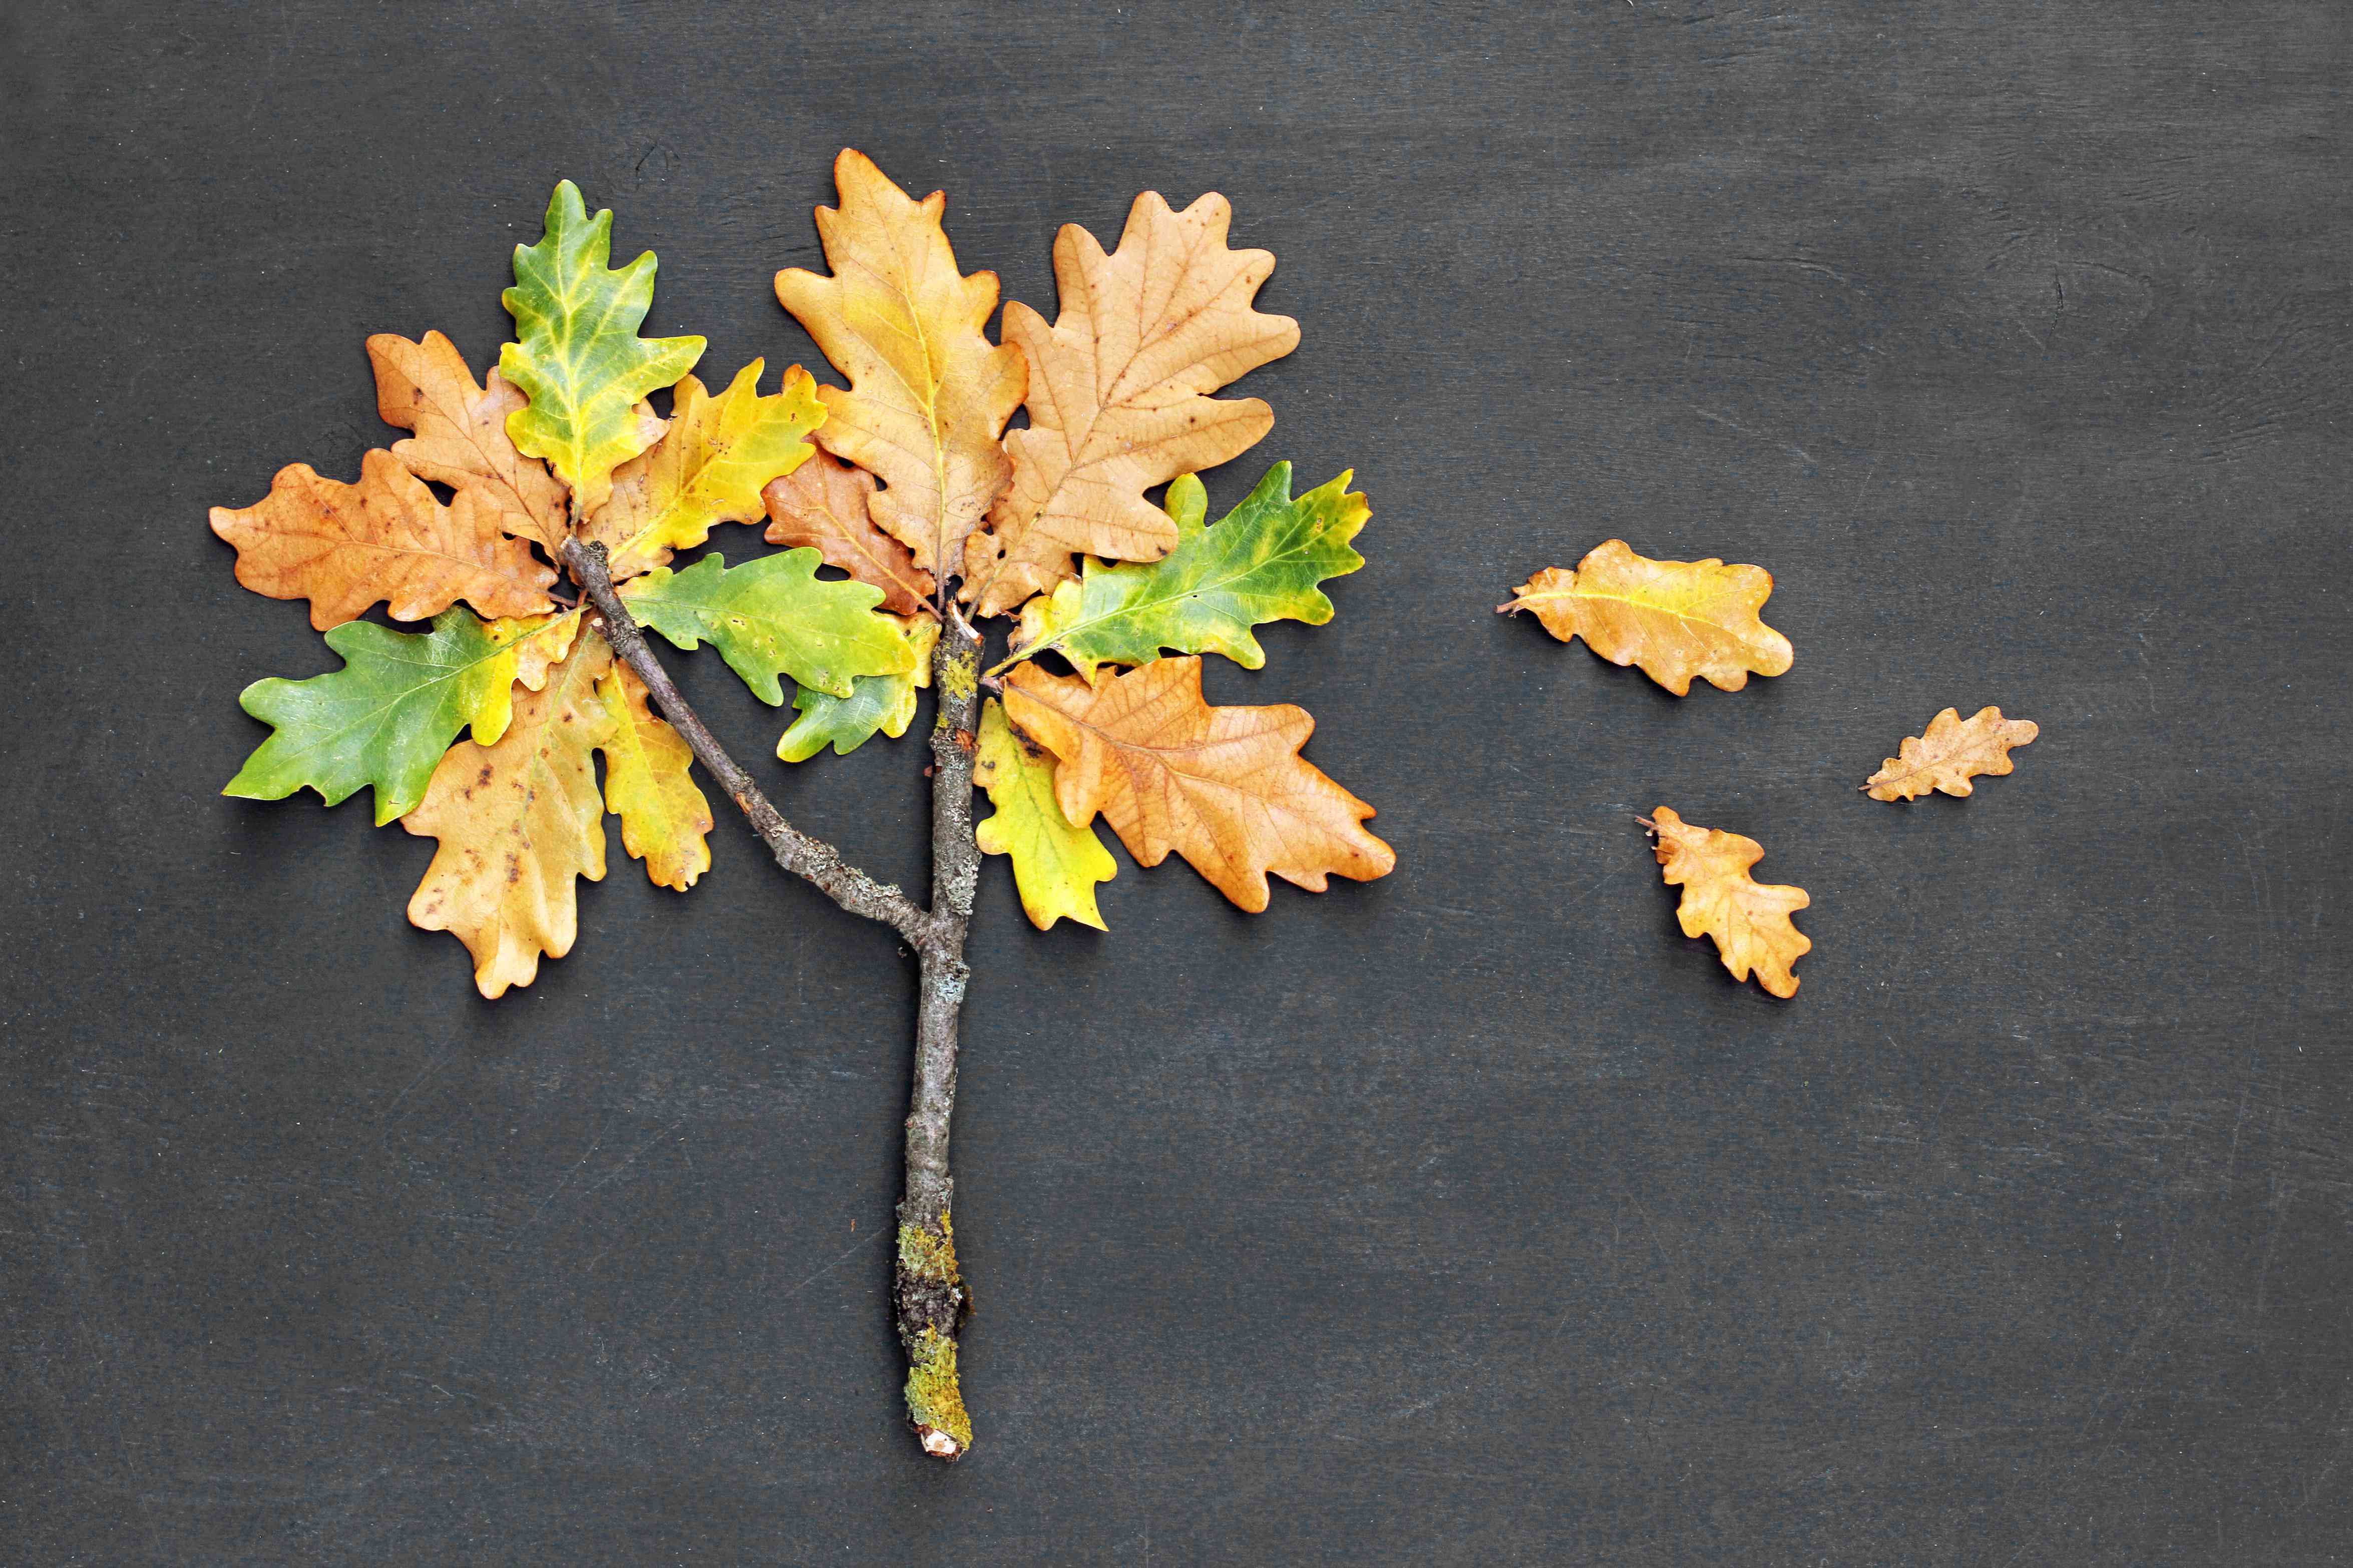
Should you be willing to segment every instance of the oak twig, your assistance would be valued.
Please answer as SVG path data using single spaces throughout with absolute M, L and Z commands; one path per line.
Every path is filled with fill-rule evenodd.
M 933 738 L 933 905 L 929 910 L 843 860 L 833 847 L 791 826 L 714 738 L 669 678 L 612 583 L 603 543 L 567 538 L 560 552 L 601 618 L 599 629 L 617 655 L 638 674 L 664 716 L 741 810 L 783 868 L 809 881 L 848 911 L 890 925 L 912 946 L 919 961 L 919 990 L 911 1106 L 905 1127 L 905 1186 L 899 1206 L 892 1298 L 895 1327 L 910 1364 L 906 1391 L 909 1419 L 926 1454 L 954 1461 L 971 1445 L 972 1432 L 957 1374 L 957 1338 L 971 1304 L 955 1256 L 948 1132 L 957 1077 L 958 1018 L 970 973 L 963 956 L 980 864 L 972 817 L 972 779 L 976 746 L 980 638 L 960 615 L 947 614 L 933 659 L 937 713 Z

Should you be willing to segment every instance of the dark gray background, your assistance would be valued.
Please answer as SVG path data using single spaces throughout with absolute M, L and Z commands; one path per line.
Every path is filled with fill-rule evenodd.
M 2348 613 L 2348 8 L 2312 3 L 1410 6 L 436 5 L 15 4 L 0 14 L 5 261 L 5 852 L 1 1557 L 20 1563 L 2336 1563 L 2353 1560 L 2353 1145 L 2347 1141 Z M 565 175 L 662 261 L 650 331 L 709 334 L 705 374 L 818 357 L 769 292 L 776 268 L 817 264 L 811 212 L 845 143 L 918 193 L 944 184 L 958 256 L 1050 312 L 1055 226 L 1113 237 L 1136 191 L 1231 196 L 1238 239 L 1282 258 L 1261 303 L 1302 321 L 1302 349 L 1242 384 L 1276 408 L 1274 436 L 1208 482 L 1220 509 L 1279 456 L 1312 484 L 1353 465 L 1376 512 L 1329 628 L 1274 627 L 1266 670 L 1209 669 L 1212 700 L 1306 704 L 1314 761 L 1378 807 L 1398 874 L 1242 916 L 1177 861 L 1106 889 L 1110 935 L 1027 928 L 1000 861 L 986 878 L 957 1144 L 959 1233 L 982 1309 L 965 1343 L 980 1445 L 954 1470 L 921 1462 L 901 1426 L 883 1300 L 912 987 L 892 942 L 779 878 L 729 818 L 708 880 L 681 900 L 625 861 L 584 897 L 578 948 L 499 1005 L 475 998 L 459 944 L 402 921 L 432 846 L 342 809 L 216 796 L 263 731 L 235 706 L 246 681 L 332 667 L 300 605 L 239 591 L 205 509 L 255 500 L 289 460 L 346 478 L 381 443 L 362 339 L 442 328 L 481 366 L 503 337 L 508 256 Z M 1616 535 L 1651 555 L 1761 562 L 1798 663 L 1786 678 L 1681 700 L 1490 610 L 1517 581 Z M 1775 1003 L 1682 938 L 1632 814 L 1660 804 L 1765 843 L 1764 876 L 1811 889 L 1801 994 Z M 765 777 L 789 813 L 890 877 L 921 870 L 922 750 L 881 743 Z M 1998 703 L 2043 736 L 1973 799 L 1879 805 L 1853 786 L 1939 708 Z M 780 723 L 709 656 L 674 660 L 718 730 L 763 760 Z

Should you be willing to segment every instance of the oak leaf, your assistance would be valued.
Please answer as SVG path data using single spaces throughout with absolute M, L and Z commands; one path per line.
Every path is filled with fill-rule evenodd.
M 776 753 L 781 761 L 798 763 L 817 755 L 829 743 L 839 756 L 850 753 L 879 731 L 893 740 L 903 734 L 916 715 L 918 690 L 929 686 L 931 656 L 941 631 L 938 620 L 926 617 L 901 621 L 916 661 L 913 670 L 904 674 L 857 677 L 851 696 L 842 699 L 806 686 L 799 689 L 794 704 L 801 716 L 781 735 Z
M 713 824 L 709 804 L 690 775 L 694 757 L 688 742 L 664 719 L 650 710 L 647 688 L 630 667 L 616 662 L 599 683 L 598 695 L 616 721 L 600 746 L 606 764 L 605 798 L 607 809 L 619 817 L 625 850 L 644 862 L 649 878 L 656 884 L 684 892 L 712 864 L 706 837 Z
M 730 571 L 720 553 L 708 554 L 681 573 L 662 566 L 629 582 L 623 593 L 635 619 L 690 652 L 707 639 L 760 699 L 774 707 L 784 701 L 779 675 L 838 697 L 851 697 L 856 677 L 908 673 L 915 662 L 903 624 L 872 612 L 880 592 L 862 583 L 817 579 L 819 557 L 814 549 L 797 549 L 758 558 Z
M 462 598 L 487 616 L 517 616 L 547 609 L 554 573 L 522 542 L 503 536 L 494 510 L 473 490 L 460 490 L 448 508 L 389 451 L 366 452 L 357 485 L 328 479 L 301 462 L 279 470 L 268 496 L 249 508 L 211 508 L 210 527 L 238 552 L 235 575 L 243 586 L 274 599 L 308 598 L 313 627 L 322 630 L 355 619 L 378 601 L 385 601 L 394 618 L 412 621 L 436 616 Z
M 1936 790 L 1957 797 L 1974 793 L 1969 779 L 1978 774 L 1996 776 L 2010 774 L 2015 765 L 2009 753 L 2012 747 L 2032 742 L 2040 732 L 2033 721 L 2005 720 L 1998 707 L 1988 706 L 1965 721 L 1949 707 L 1934 717 L 1922 737 L 1906 737 L 1900 744 L 1898 756 L 1889 758 L 1862 788 L 1873 798 L 1883 801 L 1910 800 Z
M 933 574 L 916 566 L 905 545 L 874 526 L 869 504 L 875 491 L 873 476 L 820 449 L 798 468 L 765 486 L 764 498 L 770 521 L 764 536 L 769 543 L 818 549 L 826 563 L 883 591 L 882 608 L 898 615 L 917 615 L 936 586 Z
M 385 422 L 415 434 L 392 445 L 392 453 L 417 477 L 476 493 L 494 510 L 501 531 L 559 550 L 568 530 L 565 489 L 540 462 L 517 451 L 506 431 L 507 416 L 525 406 L 527 398 L 493 367 L 478 384 L 463 358 L 445 334 L 429 331 L 419 343 L 389 332 L 370 337 L 366 345 L 377 384 L 379 414 Z
M 1694 562 L 1655 561 L 1637 554 L 1622 541 L 1610 540 L 1589 552 L 1573 572 L 1549 567 L 1535 574 L 1499 612 L 1533 611 L 1547 631 L 1565 643 L 1581 635 L 1598 655 L 1619 666 L 1635 665 L 1677 696 L 1686 695 L 1694 676 L 1727 691 L 1742 689 L 1751 673 L 1778 677 L 1792 666 L 1792 649 L 1787 638 L 1761 623 L 1757 614 L 1774 587 L 1770 574 L 1755 565 L 1729 565 L 1714 558 Z
M 1317 626 L 1331 620 L 1335 609 L 1317 584 L 1360 569 L 1365 561 L 1349 544 L 1370 515 L 1364 495 L 1348 493 L 1349 472 L 1294 500 L 1290 495 L 1291 466 L 1275 464 L 1250 497 L 1214 527 L 1203 528 L 1207 495 L 1197 476 L 1182 475 L 1169 485 L 1166 506 L 1178 535 L 1175 550 L 1157 563 L 1113 565 L 1088 557 L 1081 582 L 1068 582 L 1024 605 L 1013 647 L 1023 657 L 1051 647 L 1091 679 L 1098 664 L 1144 665 L 1168 649 L 1182 653 L 1219 652 L 1248 668 L 1262 668 L 1265 654 L 1250 632 L 1255 626 L 1286 618 Z
M 846 148 L 834 163 L 840 206 L 815 210 L 830 277 L 790 268 L 776 277 L 776 296 L 852 384 L 818 390 L 829 416 L 815 437 L 825 448 L 876 475 L 887 488 L 871 497 L 871 512 L 876 524 L 908 546 L 917 566 L 941 573 L 955 572 L 965 559 L 965 540 L 1005 486 L 1010 468 L 997 440 L 1028 385 L 1020 350 L 989 344 L 982 330 L 997 303 L 998 282 L 993 271 L 962 276 L 940 224 L 944 193 L 914 202 L 861 153 Z
M 701 357 L 706 341 L 699 336 L 649 340 L 636 335 L 650 305 L 658 261 L 649 250 L 622 269 L 608 269 L 612 213 L 607 208 L 589 219 L 578 188 L 569 180 L 559 182 L 550 200 L 542 241 L 513 252 L 514 284 L 501 297 L 516 323 L 517 340 L 502 346 L 500 372 L 530 400 L 507 416 L 508 436 L 523 454 L 546 459 L 572 491 L 576 510 L 583 516 L 605 504 L 614 468 L 642 452 L 661 432 L 642 399 L 679 381 Z
M 596 688 L 612 665 L 608 647 L 594 633 L 582 637 L 540 692 L 517 697 L 512 721 L 495 745 L 461 742 L 442 757 L 422 803 L 402 819 L 407 832 L 438 839 L 439 847 L 408 905 L 408 920 L 421 929 L 451 931 L 473 954 L 478 989 L 492 1000 L 535 977 L 541 954 L 562 957 L 576 938 L 575 878 L 601 880 L 606 872 L 603 811 L 591 757 L 618 722 Z
M 755 359 L 744 367 L 724 391 L 714 396 L 691 374 L 674 388 L 672 415 L 659 442 L 614 470 L 609 500 L 589 521 L 586 536 L 607 544 L 609 574 L 617 583 L 670 561 L 673 552 L 701 545 L 718 523 L 754 521 L 764 514 L 763 487 L 797 468 L 814 451 L 805 438 L 826 416 L 812 378 L 797 365 L 785 372 L 780 392 L 762 396 L 756 387 L 765 362 Z
M 511 722 L 512 686 L 543 687 L 550 663 L 563 656 L 578 626 L 578 614 L 486 624 L 460 607 L 438 616 L 428 634 L 403 634 L 364 620 L 347 622 L 326 632 L 326 643 L 345 661 L 343 668 L 307 679 L 265 679 L 248 687 L 238 699 L 246 712 L 275 728 L 222 792 L 227 796 L 274 801 L 310 786 L 332 806 L 364 786 L 373 786 L 377 826 L 404 815 L 422 799 L 438 762 L 459 731 L 470 726 L 475 740 L 486 745 L 498 741 Z
M 1095 685 L 1021 664 L 1007 679 L 1003 696 L 1008 720 L 1058 758 L 1054 790 L 1065 816 L 1083 826 L 1100 810 L 1140 865 L 1156 867 L 1173 848 L 1239 907 L 1259 912 L 1269 903 L 1268 871 L 1313 891 L 1324 890 L 1331 872 L 1361 880 L 1386 875 L 1395 865 L 1393 850 L 1360 826 L 1375 811 L 1297 754 L 1314 727 L 1311 715 L 1293 705 L 1212 708 L 1202 699 L 1198 657 L 1161 659 Z
M 987 791 L 997 811 L 976 826 L 976 842 L 983 853 L 1009 856 L 1024 912 L 1038 930 L 1050 930 L 1062 917 L 1102 930 L 1106 929 L 1097 906 L 1095 887 L 1115 878 L 1117 867 L 1091 824 L 1074 825 L 1063 812 L 1055 796 L 1056 759 L 1011 726 L 999 701 L 991 698 L 984 704 L 973 783 Z
M 1655 838 L 1654 849 L 1665 884 L 1683 888 L 1678 916 L 1685 937 L 1709 936 L 1715 941 L 1724 964 L 1736 980 L 1747 980 L 1752 970 L 1763 989 L 1780 998 L 1793 997 L 1800 984 L 1789 967 L 1812 948 L 1810 939 L 1796 930 L 1789 916 L 1810 905 L 1810 897 L 1801 888 L 1755 883 L 1748 871 L 1765 854 L 1758 842 L 1739 835 L 1687 824 L 1663 805 L 1641 821 Z
M 1274 268 L 1271 252 L 1228 248 L 1230 204 L 1214 192 L 1176 213 L 1157 193 L 1145 192 L 1134 204 L 1118 248 L 1107 256 L 1085 228 L 1069 224 L 1059 232 L 1054 255 L 1060 314 L 1052 325 L 1018 301 L 1006 307 L 1003 335 L 1029 359 L 1029 427 L 1005 437 L 1013 463 L 1012 484 L 967 547 L 965 595 L 984 615 L 999 614 L 1073 576 L 1073 554 L 1148 561 L 1165 555 L 1178 541 L 1166 515 L 1143 499 L 1145 489 L 1235 458 L 1271 429 L 1271 413 L 1261 399 L 1218 400 L 1207 395 L 1259 366 L 1292 352 L 1300 338 L 1295 321 L 1254 310 L 1251 301 Z

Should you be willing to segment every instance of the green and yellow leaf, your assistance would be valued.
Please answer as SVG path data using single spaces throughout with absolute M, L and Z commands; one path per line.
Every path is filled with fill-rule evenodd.
M 246 588 L 276 599 L 308 598 L 313 627 L 322 630 L 355 619 L 377 601 L 386 601 L 394 619 L 417 620 L 438 615 L 462 598 L 487 616 L 522 616 L 547 609 L 554 573 L 522 542 L 503 536 L 495 510 L 473 490 L 461 490 L 448 508 L 388 450 L 365 453 L 358 484 L 332 481 L 300 462 L 279 470 L 269 495 L 250 508 L 211 508 L 212 531 L 237 550 L 237 578 Z
M 764 487 L 798 468 L 816 450 L 804 438 L 827 417 L 812 378 L 797 365 L 785 372 L 781 392 L 764 396 L 756 389 L 765 362 L 754 359 L 715 397 L 691 374 L 678 383 L 669 426 L 659 444 L 614 470 L 610 500 L 589 521 L 588 537 L 607 543 L 609 573 L 617 583 L 670 561 L 673 552 L 702 544 L 718 523 L 755 521 L 765 515 Z
M 535 977 L 541 954 L 562 957 L 576 938 L 575 878 L 601 880 L 606 871 L 602 805 L 591 757 L 618 722 L 597 689 L 611 663 L 610 648 L 594 633 L 581 638 L 542 690 L 517 700 L 512 721 L 494 746 L 466 741 L 450 749 L 435 771 L 424 801 L 402 820 L 407 832 L 438 839 L 440 847 L 408 905 L 408 920 L 421 929 L 451 931 L 474 956 L 477 988 L 492 1000 Z
M 901 620 L 917 658 L 914 669 L 908 674 L 858 677 L 852 695 L 845 700 L 806 687 L 800 688 L 794 702 L 801 716 L 782 734 L 776 753 L 788 763 L 807 761 L 830 744 L 839 755 L 849 754 L 878 731 L 893 739 L 902 736 L 913 720 L 917 707 L 916 691 L 929 685 L 931 654 L 939 636 L 939 622 L 927 617 Z
M 367 349 L 376 379 L 380 417 L 414 434 L 392 446 L 392 454 L 419 478 L 473 491 L 491 508 L 501 531 L 559 550 L 568 530 L 565 491 L 542 463 L 517 451 L 506 431 L 507 416 L 525 406 L 527 399 L 493 367 L 480 385 L 448 338 L 429 331 L 419 343 L 388 332 L 367 339 Z
M 1357 570 L 1365 563 L 1350 543 L 1370 514 L 1363 495 L 1348 493 L 1349 472 L 1294 500 L 1290 494 L 1291 465 L 1277 463 L 1247 499 L 1215 527 L 1203 527 L 1207 496 L 1197 476 L 1182 475 L 1169 485 L 1166 506 L 1176 531 L 1176 547 L 1159 563 L 1113 565 L 1088 557 L 1081 582 L 1068 582 L 1024 606 L 1014 647 L 1024 657 L 1052 647 L 1091 679 L 1098 664 L 1143 665 L 1169 650 L 1180 653 L 1218 652 L 1251 669 L 1262 667 L 1265 655 L 1250 631 L 1255 626 L 1286 618 L 1319 626 L 1330 620 L 1335 609 L 1317 584 Z
M 685 891 L 712 864 L 706 837 L 713 825 L 709 804 L 690 775 L 694 755 L 684 738 L 649 706 L 647 688 L 630 667 L 616 662 L 598 686 L 598 694 L 615 721 L 610 735 L 600 744 L 606 765 L 605 797 L 607 809 L 619 817 L 625 850 L 643 862 L 654 884 Z
M 864 583 L 817 579 L 818 550 L 806 547 L 765 556 L 729 571 L 722 555 L 710 553 L 682 572 L 658 567 L 627 584 L 624 593 L 635 618 L 689 652 L 709 639 L 756 695 L 771 705 L 783 704 L 779 674 L 838 698 L 850 698 L 857 677 L 911 673 L 917 662 L 903 623 L 874 611 L 882 593 Z
M 331 806 L 364 786 L 375 788 L 375 821 L 380 826 L 406 814 L 423 798 L 437 765 L 459 731 L 470 725 L 475 740 L 486 745 L 497 742 L 509 725 L 513 685 L 543 686 L 549 663 L 562 657 L 580 625 L 578 613 L 486 624 L 461 607 L 439 615 L 427 634 L 401 634 L 370 622 L 350 621 L 327 632 L 326 642 L 346 662 L 342 669 L 300 681 L 270 678 L 248 686 L 239 698 L 245 711 L 276 728 L 222 792 L 236 798 L 280 799 L 306 786 L 315 789 Z
M 659 429 L 639 413 L 640 401 L 654 390 L 674 384 L 698 362 L 706 343 L 701 336 L 649 340 L 637 335 L 650 304 L 658 261 L 649 250 L 620 270 L 608 269 L 612 213 L 607 208 L 588 218 L 579 188 L 568 180 L 559 183 L 550 201 L 542 242 L 514 251 L 515 285 L 501 296 L 516 323 L 517 340 L 503 346 L 499 369 L 531 402 L 507 416 L 507 435 L 522 453 L 549 461 L 585 516 L 605 504 L 613 468 L 646 449 Z
M 1048 930 L 1062 917 L 1102 930 L 1106 928 L 1097 907 L 1095 887 L 1115 878 L 1117 867 L 1091 824 L 1074 826 L 1055 799 L 1055 756 L 1012 727 L 1001 704 L 992 697 L 984 706 L 973 782 L 988 793 L 996 813 L 976 826 L 976 844 L 985 853 L 1009 856 L 1024 912 L 1039 930 Z

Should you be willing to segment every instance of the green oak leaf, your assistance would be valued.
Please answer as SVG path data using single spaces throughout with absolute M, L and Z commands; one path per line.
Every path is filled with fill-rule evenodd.
M 568 179 L 558 184 L 547 207 L 544 236 L 537 246 L 515 247 L 513 265 L 517 286 L 503 291 L 502 301 L 515 319 L 519 341 L 501 347 L 501 374 L 530 397 L 529 405 L 507 416 L 506 433 L 522 453 L 548 460 L 571 489 L 583 514 L 604 503 L 614 467 L 638 455 L 659 432 L 641 424 L 636 407 L 651 391 L 674 384 L 701 358 L 706 341 L 699 336 L 649 340 L 636 335 L 650 304 L 658 260 L 649 250 L 620 270 L 608 269 L 612 214 L 607 208 L 588 218 L 579 189 Z
M 453 606 L 436 617 L 430 633 L 405 634 L 366 621 L 345 622 L 324 634 L 329 647 L 345 660 L 344 668 L 306 679 L 265 679 L 247 687 L 238 699 L 246 712 L 276 727 L 222 792 L 228 796 L 275 801 L 311 786 L 332 807 L 365 784 L 374 786 L 376 826 L 404 816 L 422 800 L 436 767 L 459 731 L 470 725 L 477 743 L 494 744 L 508 727 L 523 641 L 535 638 L 545 645 L 533 672 L 543 681 L 547 659 L 560 656 L 577 623 L 577 616 L 487 624 L 463 607 Z M 541 636 L 561 629 L 562 638 Z
M 918 689 L 929 684 L 929 657 L 939 634 L 939 623 L 930 619 L 915 620 L 907 631 L 917 656 L 916 668 L 909 674 L 858 677 L 850 698 L 839 698 L 803 686 L 794 702 L 801 716 L 782 734 L 776 753 L 782 762 L 801 763 L 817 755 L 829 743 L 839 756 L 849 754 L 878 731 L 893 739 L 903 735 L 916 713 Z
M 1253 626 L 1287 618 L 1318 626 L 1331 619 L 1335 607 L 1316 584 L 1365 564 L 1350 542 L 1370 515 L 1364 496 L 1346 492 L 1352 470 L 1294 500 L 1290 495 L 1291 464 L 1282 461 L 1271 468 L 1250 495 L 1215 526 L 1205 528 L 1206 493 L 1198 478 L 1187 474 L 1170 482 L 1165 507 L 1177 525 L 1178 543 L 1158 563 L 1113 564 L 1088 558 L 1081 583 L 1067 583 L 1025 606 L 1015 642 L 1016 660 L 1052 647 L 1089 679 L 1100 663 L 1137 666 L 1155 661 L 1164 648 L 1185 654 L 1216 651 L 1253 670 L 1264 664 L 1264 652 L 1250 632 Z
M 779 675 L 837 698 L 852 698 L 857 677 L 909 674 L 918 665 L 913 647 L 902 622 L 874 611 L 884 594 L 863 582 L 818 580 L 819 551 L 806 547 L 761 557 L 730 571 L 721 554 L 711 553 L 681 573 L 661 566 L 628 582 L 622 591 L 635 618 L 689 652 L 707 638 L 757 696 L 774 707 L 784 701 Z

